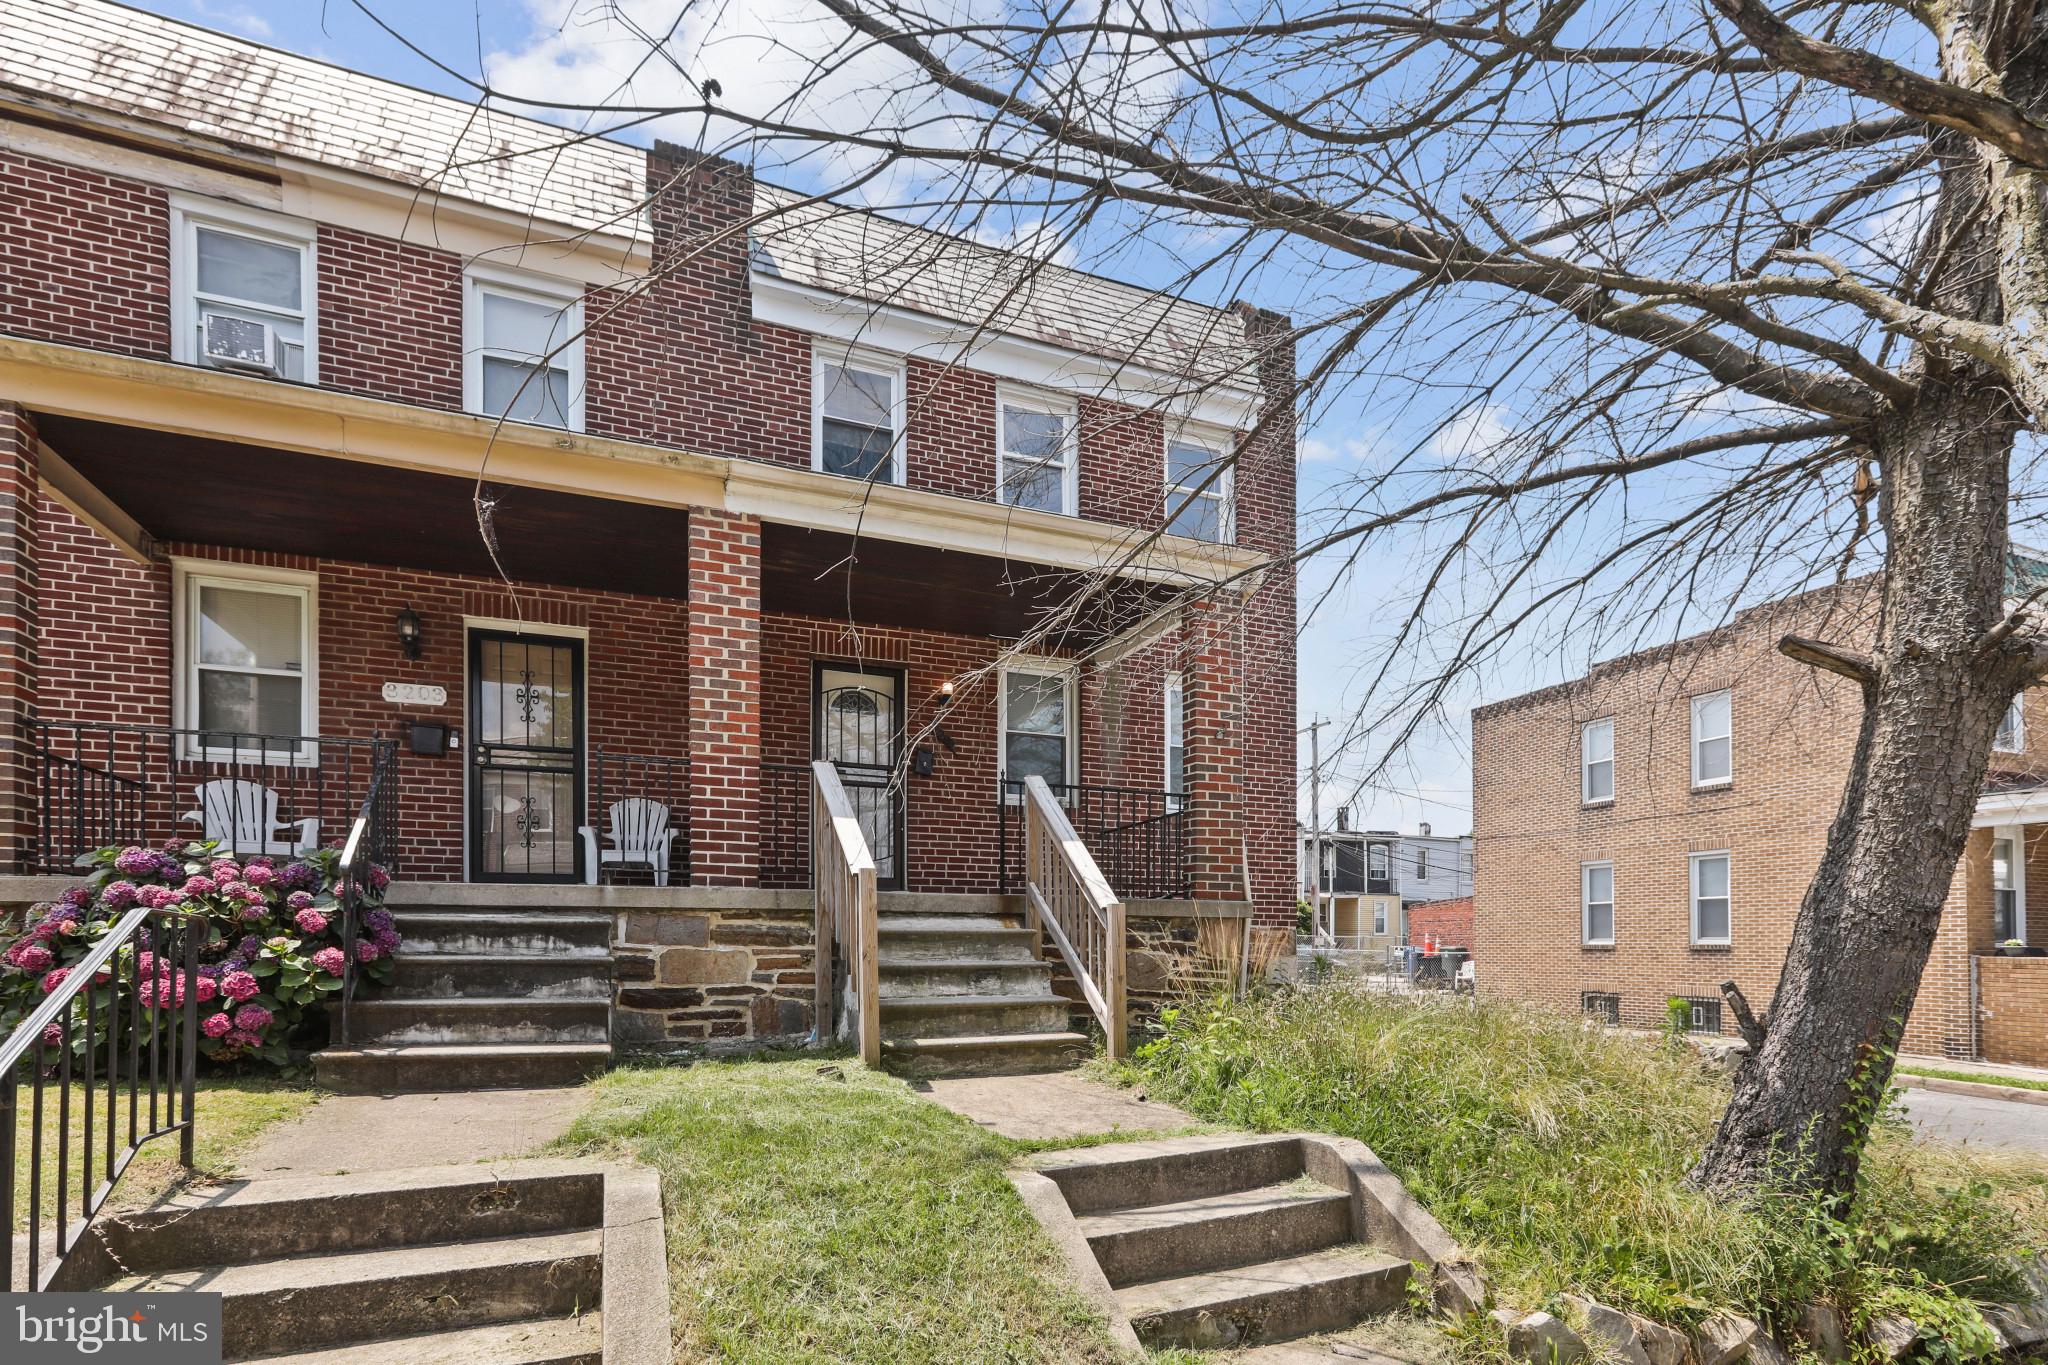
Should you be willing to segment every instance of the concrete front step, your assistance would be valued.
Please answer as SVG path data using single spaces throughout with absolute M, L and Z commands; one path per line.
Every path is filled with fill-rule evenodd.
M 1017 997 L 1043 997 L 1049 994 L 1050 966 L 1040 961 L 972 958 L 948 959 L 902 958 L 885 951 L 878 960 L 880 1000 L 942 996 Z
M 1350 1195 L 1305 1179 L 1205 1197 L 1081 1217 L 1076 1222 L 1111 1285 L 1115 1287 L 1299 1256 L 1353 1240 Z
M 1407 1260 L 1353 1243 L 1290 1257 L 1128 1286 L 1114 1291 L 1119 1305 L 1140 1339 L 1149 1346 L 1211 1348 L 1280 1340 L 1351 1327 L 1366 1318 L 1400 1307 L 1411 1267 Z
M 944 961 L 965 958 L 1022 962 L 1041 961 L 1037 932 L 1022 927 L 993 921 L 970 928 L 956 928 L 921 917 L 916 919 L 883 917 L 878 920 L 878 945 L 885 958 L 901 961 L 931 960 Z
M 113 1292 L 161 1293 L 200 1290 L 222 1294 L 224 1352 L 234 1359 L 280 1354 L 316 1340 L 332 1347 L 427 1330 L 440 1331 L 547 1316 L 563 1316 L 600 1303 L 602 1283 L 603 1230 L 590 1229 L 556 1234 L 299 1257 L 247 1265 L 214 1265 L 120 1278 L 106 1287 Z
M 572 1317 L 528 1320 L 360 1343 L 335 1348 L 261 1358 L 265 1365 L 602 1365 L 602 1313 L 588 1312 Z
M 882 1045 L 883 1062 L 891 1071 L 915 1077 L 1037 1074 L 1076 1066 L 1089 1055 L 1091 1044 L 1086 1034 L 1062 1032 L 885 1039 Z
M 1125 1143 L 1059 1154 L 1045 1159 L 1036 1168 L 1058 1186 L 1074 1215 L 1081 1216 L 1203 1199 L 1290 1182 L 1305 1173 L 1300 1140 L 1294 1136 L 1248 1137 L 1239 1133 Z
M 604 1043 L 505 1045 L 376 1045 L 345 1048 L 331 1046 L 313 1055 L 318 1085 L 339 1093 L 391 1093 L 479 1089 L 520 1089 L 571 1085 L 603 1072 L 609 1064 L 612 1050 Z
M 610 915 L 572 913 L 417 910 L 389 907 L 405 943 L 399 956 L 436 954 L 553 957 L 576 956 L 602 958 L 609 956 L 612 922 Z
M 1039 994 L 1011 995 L 955 995 L 941 994 L 891 997 L 885 992 L 878 1001 L 884 1040 L 1062 1032 L 1067 1028 L 1069 1005 L 1064 998 L 1045 991 Z
M 878 912 L 883 915 L 913 915 L 937 917 L 1020 917 L 1026 912 L 1022 896 L 984 893 L 946 893 L 881 891 L 877 897 Z
M 533 996 L 425 999 L 385 998 L 359 999 L 350 1006 L 351 1037 L 362 1044 L 495 1045 L 605 1043 L 608 1037 L 609 1006 L 606 999 L 577 999 Z
M 471 1238 L 498 1239 L 599 1227 L 604 1221 L 604 1174 L 585 1163 L 522 1160 L 513 1182 L 488 1165 L 379 1172 L 369 1183 L 356 1177 L 285 1177 L 199 1187 L 178 1193 L 155 1207 L 105 1217 L 95 1226 L 115 1262 L 138 1275 L 198 1264 L 243 1264 L 266 1260 L 376 1250 L 407 1244 L 453 1242 Z
M 529 954 L 492 954 L 412 953 L 409 947 L 393 959 L 394 977 L 382 998 L 517 997 L 606 1001 L 611 993 L 609 957 L 591 956 L 546 957 Z

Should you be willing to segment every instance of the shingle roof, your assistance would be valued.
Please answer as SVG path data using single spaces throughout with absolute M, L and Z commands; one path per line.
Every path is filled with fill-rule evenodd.
M 78 102 L 268 152 L 397 181 L 579 229 L 631 230 L 640 220 L 646 165 L 643 149 L 603 139 L 576 140 L 560 126 L 488 109 L 104 0 L 0 0 L 0 85 Z M 1025 257 L 869 213 L 826 205 L 802 206 L 790 192 L 763 186 L 757 190 L 756 213 L 776 213 L 756 234 L 759 266 L 793 281 L 997 329 L 1082 352 L 1132 360 L 1170 373 L 1211 376 L 1238 371 L 1248 360 L 1242 323 L 1235 314 L 1064 268 L 1038 266 Z

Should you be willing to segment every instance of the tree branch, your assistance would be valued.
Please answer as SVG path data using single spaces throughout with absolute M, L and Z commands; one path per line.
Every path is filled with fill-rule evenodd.
M 1867 690 L 1874 688 L 1878 680 L 1876 668 L 1867 657 L 1818 640 L 1787 633 L 1779 642 L 1778 649 L 1781 654 L 1796 661 L 1852 679 Z
M 1766 1036 L 1766 1026 L 1756 1017 L 1738 984 L 1731 980 L 1721 983 L 1720 989 L 1734 1015 L 1739 1032 L 1754 1054 L 1761 1050 Z

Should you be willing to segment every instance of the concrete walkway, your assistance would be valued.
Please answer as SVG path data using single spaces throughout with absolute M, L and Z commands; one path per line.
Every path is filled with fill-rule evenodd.
M 530 1090 L 494 1090 L 383 1095 L 331 1095 L 296 1117 L 267 1131 L 242 1154 L 238 1174 L 243 1178 L 323 1175 L 455 1164 L 533 1155 L 542 1146 L 565 1133 L 588 1098 L 586 1090 L 572 1087 Z
M 1917 1131 L 1928 1137 L 1981 1147 L 2010 1149 L 2048 1155 L 2048 1106 L 2028 1099 L 2010 1099 L 1948 1093 L 1933 1089 L 1914 1087 L 1901 1090 L 1901 1100 Z
M 912 1089 L 1000 1135 L 1022 1140 L 1066 1139 L 1115 1132 L 1136 1136 L 1179 1131 L 1199 1126 L 1198 1120 L 1172 1106 L 1142 1099 L 1142 1092 L 1120 1089 L 1069 1070 L 1049 1073 L 1008 1076 L 937 1078 L 913 1083 Z

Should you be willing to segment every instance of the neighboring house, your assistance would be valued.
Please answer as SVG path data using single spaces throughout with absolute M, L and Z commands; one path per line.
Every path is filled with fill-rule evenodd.
M 634 842 L 671 889 L 808 887 L 811 761 L 837 763 L 887 889 L 980 894 L 1018 885 L 1023 778 L 1044 777 L 1125 898 L 1249 900 L 1261 922 L 1292 924 L 1295 684 L 1293 364 L 1284 321 L 1248 307 L 1205 308 L 868 214 L 806 204 L 729 161 L 587 138 L 98 0 L 0 0 L 0 484 L 0 691 L 12 720 L 0 775 L 5 861 L 24 872 L 69 873 L 77 852 L 107 840 L 200 834 L 204 783 L 285 850 L 342 837 L 376 773 L 394 816 L 385 853 L 406 880 L 555 884 L 653 876 L 653 867 L 592 859 L 617 838 Z M 661 1037 L 751 1037 L 809 1026 L 809 911 L 787 926 L 744 930 L 643 1000 Z M 1049 611 L 1111 564 L 1117 573 L 1083 617 L 1041 634 Z M 1178 592 L 1189 606 L 1161 622 L 1150 605 Z M 1195 486 L 1244 437 L 1229 475 Z M 700 920 L 670 929 L 703 946 Z
M 1433 941 L 1439 948 L 1457 947 L 1476 952 L 1472 898 L 1468 895 L 1450 899 L 1412 903 L 1405 907 L 1408 930 L 1407 943 L 1420 946 Z
M 1393 854 L 1393 865 L 1399 893 L 1405 904 L 1470 897 L 1472 889 L 1472 836 L 1436 836 L 1427 823 L 1419 825 L 1417 834 L 1400 836 Z
M 1405 942 L 1410 933 L 1404 907 L 1419 901 L 1470 895 L 1471 836 L 1434 836 L 1426 823 L 1412 836 L 1393 831 L 1352 829 L 1348 809 L 1336 812 L 1334 827 L 1322 832 L 1323 888 L 1337 945 L 1373 951 Z M 1300 878 L 1303 900 L 1313 900 L 1314 837 L 1301 829 Z
M 1864 579 L 1740 613 L 1727 627 L 1601 664 L 1583 678 L 1474 711 L 1474 931 L 1484 946 L 1480 991 L 1599 1014 L 1637 1028 L 1663 1026 L 1670 999 L 1684 999 L 1695 1030 L 1734 1033 L 1718 987 L 1734 979 L 1757 1010 L 1767 1009 L 1781 971 L 1795 917 L 1837 810 L 1858 727 L 1861 701 L 1854 683 L 1786 659 L 1775 646 L 1787 632 L 1857 645 L 1874 634 L 1876 580 Z M 2024 695 L 2000 735 L 1986 791 L 1903 1042 L 1908 1052 L 2048 1064 L 2048 959 L 1987 957 L 2003 938 L 2026 939 L 2030 879 L 2048 900 L 2048 851 L 2040 837 L 2048 818 L 2048 713 L 2039 690 Z

